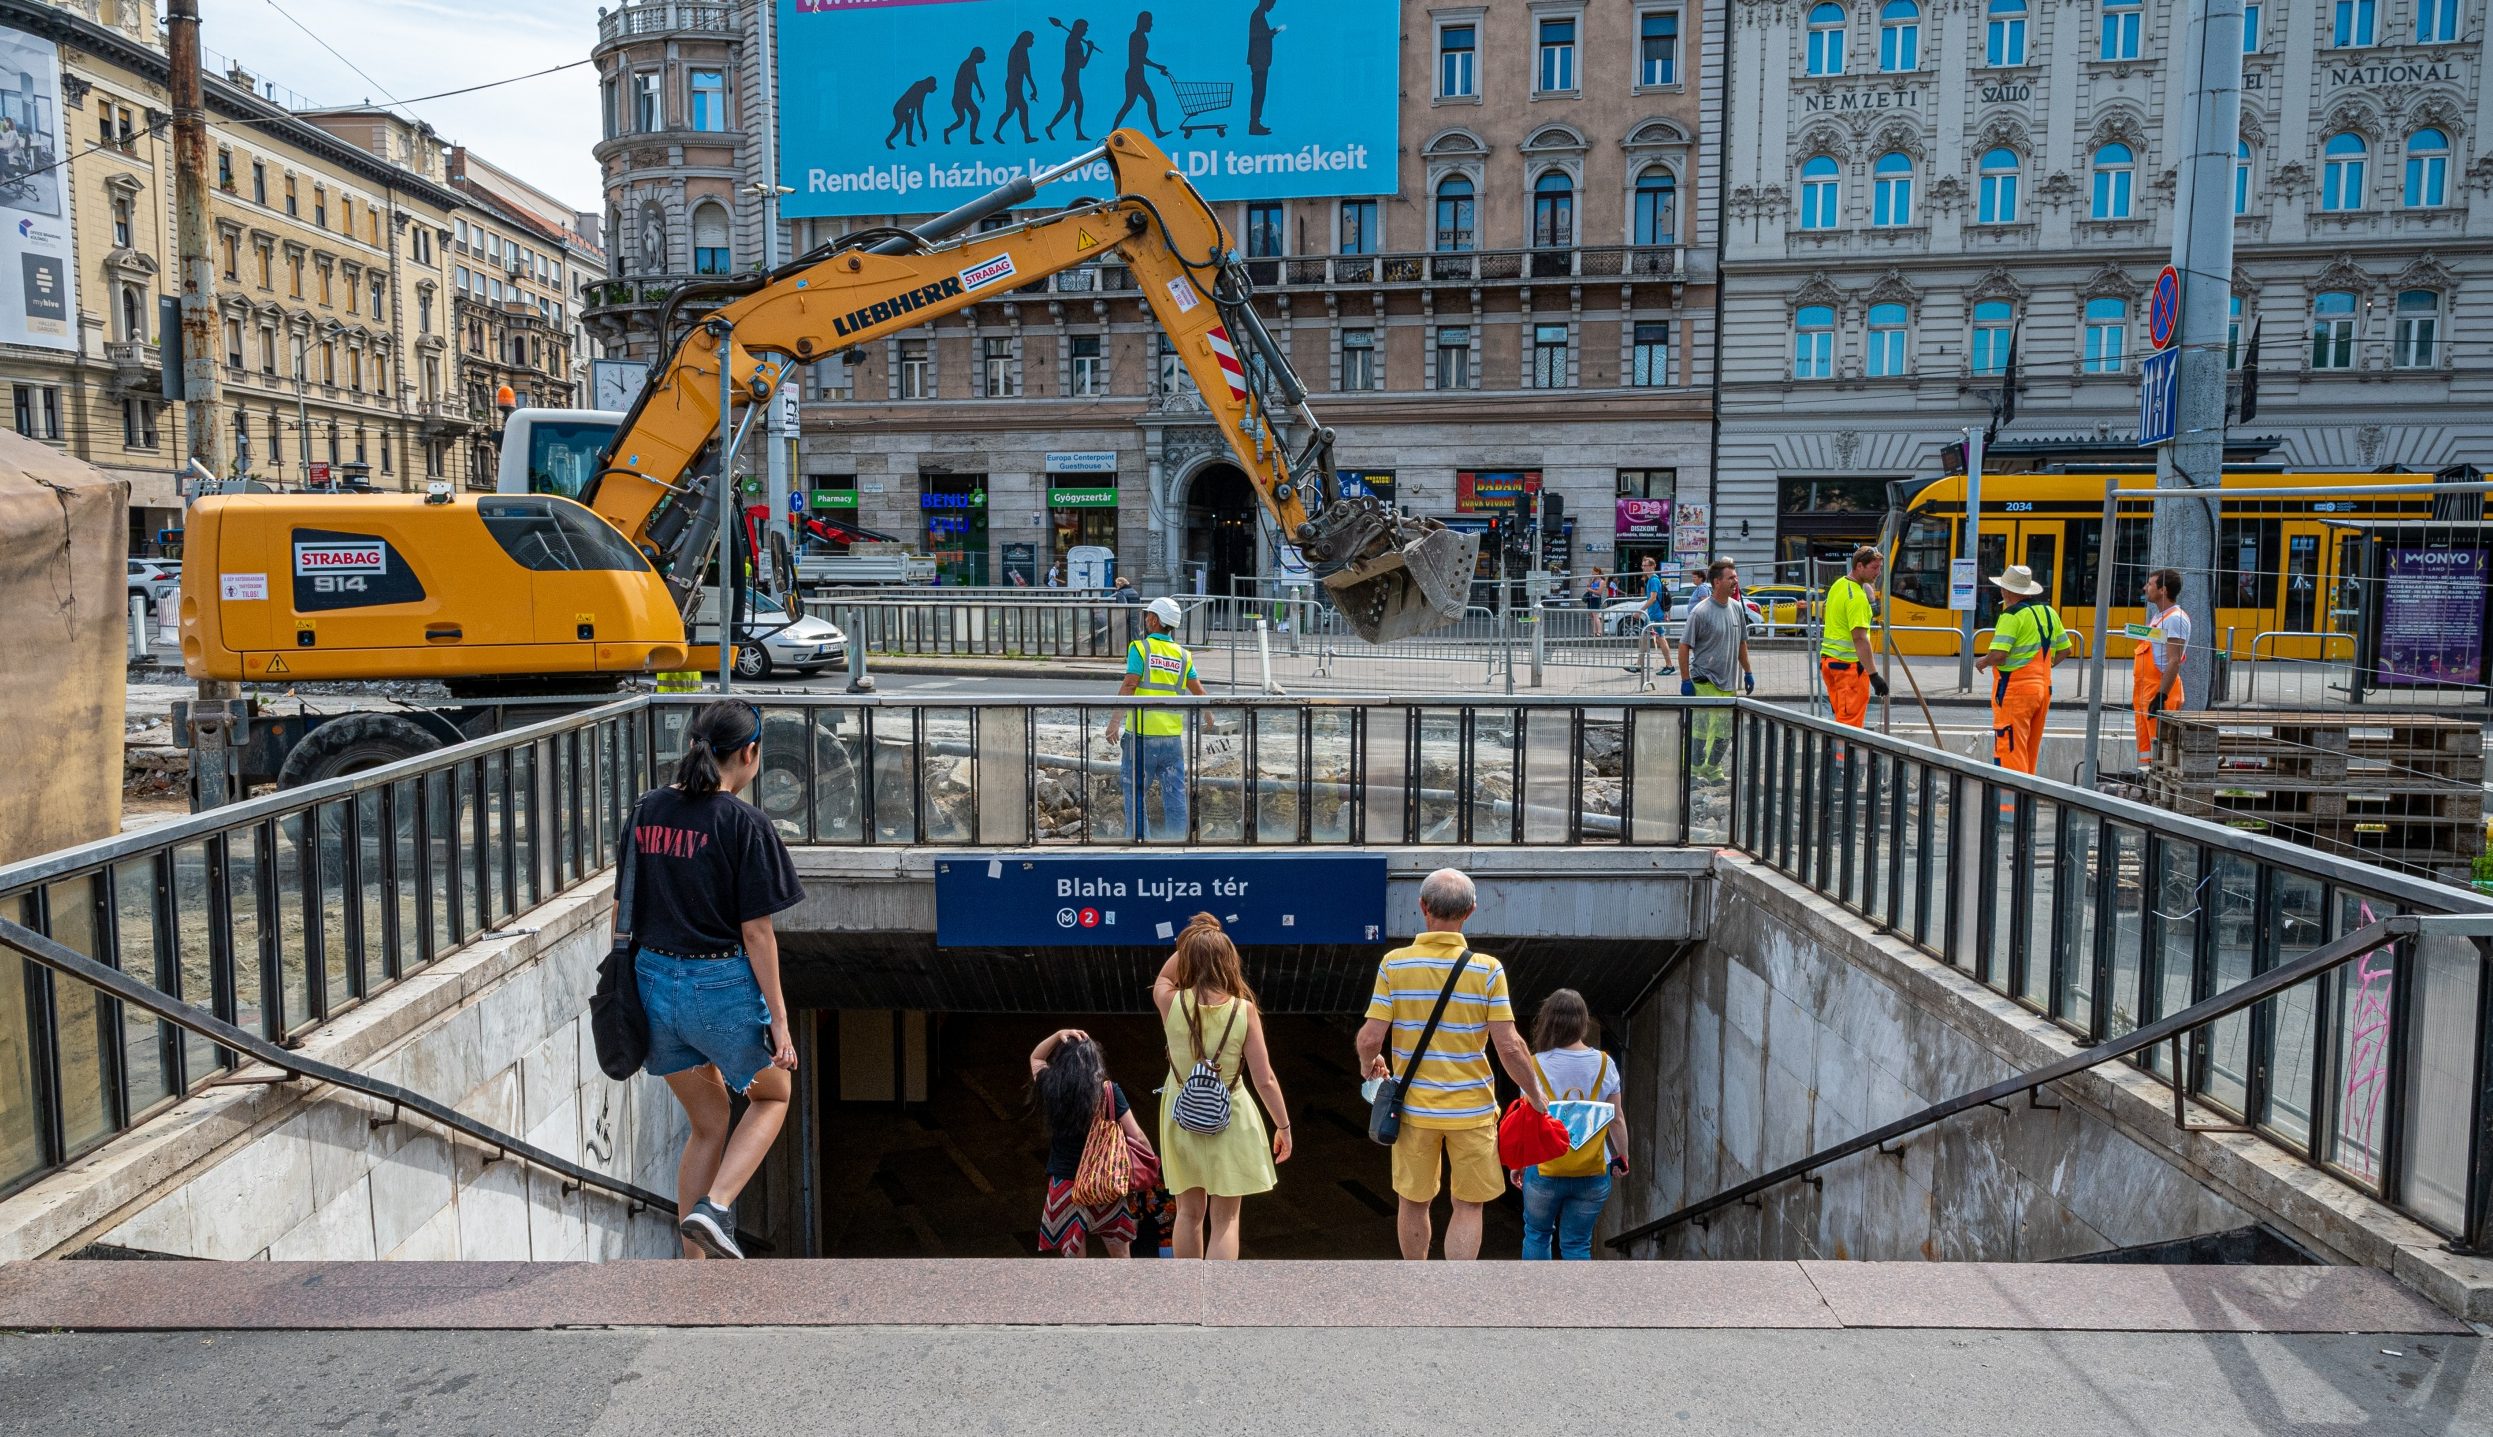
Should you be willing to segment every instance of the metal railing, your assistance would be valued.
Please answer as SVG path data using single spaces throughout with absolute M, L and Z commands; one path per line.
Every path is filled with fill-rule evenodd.
M 1732 846 L 2096 1046 L 2180 1016 L 2377 921 L 2399 915 L 2493 916 L 2493 904 L 2468 891 L 1757 704 L 1741 706 Z M 2493 1147 L 2482 1134 L 2493 1117 L 2493 981 L 2472 944 L 2425 927 L 2415 944 L 2319 972 L 2247 1006 L 2192 1018 L 2175 1057 L 2162 1043 L 2119 1056 L 2270 1142 L 2439 1230 L 2478 1245 L 2493 1236 Z
M 355 775 L 291 790 L 0 868 L 0 915 L 67 949 L 279 1047 L 607 866 L 623 812 L 648 780 L 647 720 L 638 700 L 628 700 Z M 245 1061 L 242 1051 L 50 968 L 21 964 L 22 974 L 0 975 L 0 1194 L 77 1159 L 149 1115 L 229 1075 Z

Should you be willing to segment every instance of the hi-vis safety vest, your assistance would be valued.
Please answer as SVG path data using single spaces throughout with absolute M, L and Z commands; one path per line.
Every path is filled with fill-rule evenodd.
M 1141 651 L 1143 672 L 1135 693 L 1152 697 L 1174 697 L 1184 694 L 1192 659 L 1185 648 L 1166 636 L 1157 633 L 1132 641 L 1128 652 Z M 1133 728 L 1142 736 L 1172 736 L 1184 733 L 1185 723 L 1183 711 L 1168 709 L 1143 709 Z
M 2054 652 L 2069 647 L 2065 626 L 2048 604 L 2035 600 L 2002 614 L 1995 627 L 1994 651 L 2005 654 L 1997 667 L 2002 672 L 2017 671 Z M 2004 650 L 1998 640 L 2007 640 Z

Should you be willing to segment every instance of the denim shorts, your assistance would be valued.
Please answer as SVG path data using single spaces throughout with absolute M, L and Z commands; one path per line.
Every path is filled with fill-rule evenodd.
M 639 992 L 649 1022 L 650 1044 L 643 1071 L 662 1078 L 706 1063 L 715 1065 L 728 1086 L 741 1094 L 771 1063 L 768 1008 L 745 954 L 719 959 L 683 959 L 644 949 L 638 951 L 636 965 Z

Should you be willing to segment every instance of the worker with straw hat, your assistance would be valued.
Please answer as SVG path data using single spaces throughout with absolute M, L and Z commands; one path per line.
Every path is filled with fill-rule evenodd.
M 2056 655 L 2071 648 L 2071 639 L 2059 615 L 2040 598 L 2045 588 L 2025 565 L 2015 565 L 1989 580 L 2002 591 L 2004 608 L 1996 624 L 1990 649 L 1976 663 L 1994 672 L 1992 711 L 1995 763 L 2030 775 L 2036 772 L 2039 746 L 2052 696 L 2051 667 Z

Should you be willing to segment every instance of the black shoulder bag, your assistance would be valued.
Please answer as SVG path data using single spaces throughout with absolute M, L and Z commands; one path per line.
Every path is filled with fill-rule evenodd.
M 650 1045 L 648 1020 L 637 988 L 636 947 L 633 936 L 637 849 L 637 802 L 628 817 L 618 844 L 613 946 L 599 965 L 598 980 L 590 1002 L 590 1023 L 599 1065 L 608 1076 L 618 1081 L 629 1080 L 645 1063 Z
M 1392 1146 L 1398 1138 L 1402 1107 L 1407 1090 L 1439 1025 L 1452 993 L 1473 951 L 1465 946 L 1454 964 L 1429 1018 L 1420 1035 L 1411 1057 L 1399 1079 L 1388 1077 L 1381 1085 L 1372 1101 L 1368 1127 L 1370 1139 L 1380 1145 Z M 1391 1049 L 1391 1032 L 1388 1028 L 1387 1051 Z

